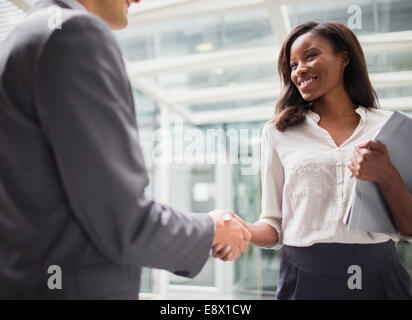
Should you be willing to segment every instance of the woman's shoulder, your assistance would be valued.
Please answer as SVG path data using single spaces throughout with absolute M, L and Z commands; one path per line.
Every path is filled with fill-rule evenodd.
M 368 115 L 368 119 L 372 120 L 381 121 L 386 121 L 393 113 L 393 111 L 387 110 L 378 109 L 374 108 L 369 108 L 361 107 L 363 108 L 367 111 Z
M 274 121 L 272 119 L 264 124 L 262 131 L 262 141 L 265 142 L 273 147 L 274 147 L 275 143 L 275 142 L 278 138 L 279 134 L 281 134 L 281 132 L 277 129 Z
M 385 110 L 376 108 L 366 108 L 361 106 L 361 107 L 366 109 L 368 112 L 377 116 L 388 116 L 392 115 L 393 111 L 389 110 Z
M 277 130 L 274 122 L 273 119 L 268 121 L 264 124 L 262 131 L 265 132 L 269 132 Z
M 262 135 L 266 135 L 271 137 L 275 139 L 279 137 L 283 134 L 283 132 L 277 129 L 276 126 L 275 121 L 272 119 L 265 123 L 262 130 Z
M 270 120 L 264 124 L 262 131 L 262 142 L 272 147 L 277 150 L 286 146 L 292 141 L 296 139 L 298 132 L 296 132 L 295 128 L 288 128 L 284 131 L 282 131 L 277 128 L 274 120 Z

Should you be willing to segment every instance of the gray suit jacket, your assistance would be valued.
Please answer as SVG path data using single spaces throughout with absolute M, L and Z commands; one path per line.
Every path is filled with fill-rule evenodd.
M 13 298 L 81 299 L 86 298 L 136 298 L 138 293 L 141 267 L 163 268 L 180 275 L 193 277 L 200 271 L 208 257 L 214 233 L 214 221 L 206 214 L 183 214 L 144 197 L 144 188 L 149 182 L 139 141 L 132 92 L 118 45 L 106 23 L 88 12 L 75 0 L 40 0 L 23 23 L 13 30 L 0 45 L 0 299 Z M 53 274 L 47 273 L 50 265 L 59 265 L 62 271 L 62 289 L 49 290 L 48 281 Z M 62 8 L 62 30 L 48 28 L 50 14 L 47 9 L 52 4 Z

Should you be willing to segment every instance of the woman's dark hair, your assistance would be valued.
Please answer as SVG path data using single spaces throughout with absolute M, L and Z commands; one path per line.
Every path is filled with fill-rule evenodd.
M 282 90 L 276 105 L 276 115 L 273 120 L 277 129 L 283 131 L 289 127 L 298 125 L 305 120 L 307 112 L 311 108 L 313 101 L 305 101 L 291 79 L 290 50 L 293 43 L 299 36 L 309 32 L 316 36 L 320 36 L 329 41 L 332 45 L 336 54 L 346 52 L 350 60 L 344 71 L 344 85 L 352 101 L 356 105 L 361 105 L 367 108 L 377 108 L 377 96 L 370 82 L 363 52 L 359 42 L 354 33 L 347 27 L 343 24 L 335 21 L 321 22 L 315 22 L 311 21 L 302 24 L 294 28 L 290 33 L 281 48 L 278 60 L 278 70 L 282 85 Z

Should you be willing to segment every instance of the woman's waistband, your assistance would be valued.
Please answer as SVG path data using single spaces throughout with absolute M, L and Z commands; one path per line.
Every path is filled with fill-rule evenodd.
M 390 239 L 389 241 L 375 244 L 357 244 L 335 243 L 318 243 L 308 247 L 300 247 L 284 246 L 284 257 L 294 265 L 307 271 L 322 275 L 347 276 L 350 271 L 351 266 L 357 266 L 361 268 L 363 274 L 374 272 L 391 261 L 398 256 L 394 242 Z

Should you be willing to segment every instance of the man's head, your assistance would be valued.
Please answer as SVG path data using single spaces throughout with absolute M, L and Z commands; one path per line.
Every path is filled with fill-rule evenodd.
M 113 30 L 118 30 L 122 29 L 126 27 L 128 23 L 127 15 L 129 6 L 133 3 L 139 3 L 141 0 L 76 0 L 79 2 L 90 12 L 91 12 L 98 16 L 107 22 Z

